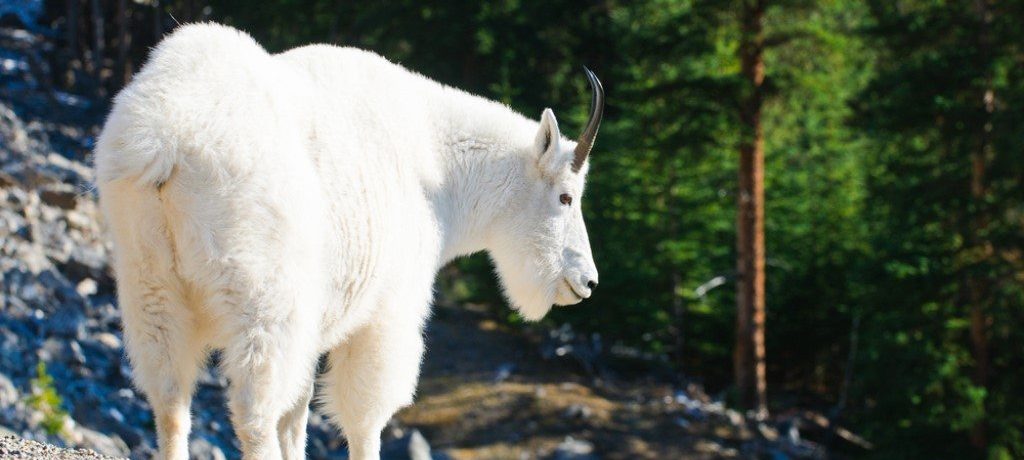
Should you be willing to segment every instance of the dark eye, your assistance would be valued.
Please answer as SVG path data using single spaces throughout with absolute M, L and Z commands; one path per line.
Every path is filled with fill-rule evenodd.
M 572 201 L 572 197 L 568 194 L 564 193 L 560 195 L 559 199 L 562 205 L 571 205 Z

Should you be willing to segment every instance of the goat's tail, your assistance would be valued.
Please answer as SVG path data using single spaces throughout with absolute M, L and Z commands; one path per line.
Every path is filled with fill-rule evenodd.
M 238 74 L 250 78 L 251 71 L 245 69 L 263 65 L 271 58 L 252 38 L 234 29 L 212 24 L 193 24 L 180 27 L 153 49 L 147 62 L 128 85 L 116 96 L 111 113 L 97 142 L 95 162 L 99 182 L 128 179 L 140 185 L 160 185 L 169 179 L 175 167 L 188 153 L 201 151 L 225 120 L 245 116 L 251 105 L 242 106 L 236 101 L 249 101 L 251 91 L 239 90 Z
M 159 114 L 143 112 L 153 108 L 153 104 L 146 104 L 145 96 L 129 87 L 115 98 L 114 106 L 96 143 L 95 156 L 96 180 L 100 183 L 126 179 L 140 186 L 159 186 L 168 180 L 180 158 L 181 146 L 177 136 L 170 132 L 173 128 L 161 123 Z

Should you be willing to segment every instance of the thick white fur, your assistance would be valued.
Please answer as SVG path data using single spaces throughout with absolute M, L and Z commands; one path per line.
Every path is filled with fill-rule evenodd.
M 437 270 L 453 258 L 482 250 L 490 251 L 509 300 L 527 319 L 540 319 L 554 304 L 573 304 L 588 296 L 597 277 L 580 208 L 586 170 L 570 172 L 573 143 L 560 135 L 553 112 L 544 110 L 540 123 L 524 118 L 504 106 L 433 82 L 366 51 L 322 45 L 307 46 L 272 56 L 245 34 L 222 25 L 184 25 L 157 46 L 145 67 L 118 96 L 95 151 L 101 203 L 112 230 L 126 343 L 138 386 L 147 394 L 156 415 L 160 453 L 166 459 L 186 459 L 190 400 L 196 374 L 210 349 L 223 349 L 223 370 L 230 379 L 229 402 L 233 423 L 246 459 L 304 458 L 306 418 L 318 356 L 328 351 L 331 366 L 323 384 L 325 406 L 348 438 L 353 459 L 378 458 L 379 433 L 396 410 L 412 401 L 423 351 L 422 334 Z M 570 207 L 558 202 L 563 192 L 575 197 Z

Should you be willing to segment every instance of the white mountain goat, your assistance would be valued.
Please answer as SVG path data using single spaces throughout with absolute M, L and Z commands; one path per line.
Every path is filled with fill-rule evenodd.
M 205 24 L 183 26 L 155 47 L 149 61 L 117 98 L 95 149 L 100 198 L 115 244 L 115 263 L 126 345 L 136 382 L 154 408 L 160 455 L 166 459 L 187 459 L 191 396 L 196 376 L 211 349 L 222 350 L 222 369 L 230 381 L 228 396 L 232 422 L 246 459 L 304 458 L 307 414 L 319 355 L 329 353 L 330 366 L 322 382 L 324 406 L 348 438 L 352 459 L 378 459 L 381 431 L 394 412 L 412 401 L 423 351 L 422 331 L 429 312 L 435 273 L 453 258 L 484 250 L 490 253 L 509 301 L 526 319 L 539 320 L 554 305 L 574 304 L 590 296 L 598 281 L 580 205 L 591 150 L 603 112 L 603 90 L 593 73 L 586 71 L 593 90 L 591 117 L 577 144 L 561 136 L 553 111 L 544 109 L 538 124 L 499 104 L 441 85 L 366 51 L 315 44 L 272 56 L 246 34 L 225 26 Z

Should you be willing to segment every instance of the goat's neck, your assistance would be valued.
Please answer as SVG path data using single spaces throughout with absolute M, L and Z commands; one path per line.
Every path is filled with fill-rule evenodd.
M 496 218 L 516 204 L 524 184 L 526 163 L 522 153 L 537 125 L 501 105 L 496 111 L 493 102 L 491 106 L 472 103 L 450 106 L 443 126 L 439 127 L 438 150 L 443 178 L 432 198 L 440 229 L 442 242 L 441 255 L 443 264 L 457 257 L 488 249 L 493 240 Z

